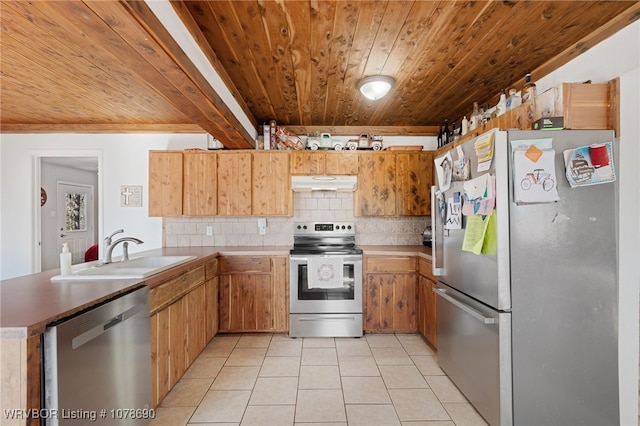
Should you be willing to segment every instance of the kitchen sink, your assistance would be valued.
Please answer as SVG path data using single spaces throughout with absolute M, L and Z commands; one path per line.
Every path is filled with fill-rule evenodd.
M 76 265 L 72 270 L 71 275 L 58 275 L 51 278 L 51 281 L 84 280 L 103 280 L 144 278 L 158 273 L 196 258 L 196 256 L 149 256 L 145 257 L 140 257 L 122 261 L 118 261 L 106 264 L 99 262 L 93 262 L 87 265 Z

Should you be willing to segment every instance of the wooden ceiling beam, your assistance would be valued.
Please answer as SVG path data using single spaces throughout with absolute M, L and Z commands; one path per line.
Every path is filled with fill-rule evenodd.
M 216 55 L 211 46 L 207 41 L 205 36 L 198 26 L 184 1 L 173 0 L 171 4 L 174 10 L 182 22 L 195 40 L 199 47 L 234 98 L 246 116 L 248 117 L 256 124 L 253 114 L 240 94 L 228 73 Z
M 124 42 L 130 46 L 154 68 L 162 74 L 165 80 L 175 86 L 168 91 L 163 81 L 145 79 L 146 83 L 164 96 L 179 109 L 197 113 L 190 116 L 194 122 L 207 132 L 213 135 L 228 148 L 252 148 L 256 145 L 253 136 L 249 134 L 179 46 L 145 3 L 136 1 L 120 2 L 98 2 L 86 2 L 87 6 L 110 26 Z M 175 97 L 174 89 L 178 90 L 182 96 Z

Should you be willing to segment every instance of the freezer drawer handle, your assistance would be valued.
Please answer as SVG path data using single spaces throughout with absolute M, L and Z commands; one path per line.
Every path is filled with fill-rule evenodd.
M 441 289 L 437 288 L 433 288 L 433 291 L 446 300 L 460 308 L 471 315 L 485 324 L 494 324 L 496 321 L 496 319 L 492 317 L 486 317 L 481 313 L 467 305 L 446 294 L 446 290 Z

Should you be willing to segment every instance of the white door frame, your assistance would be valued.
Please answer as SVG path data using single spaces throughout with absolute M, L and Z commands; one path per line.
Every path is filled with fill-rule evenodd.
M 103 214 L 104 210 L 103 197 L 103 150 L 90 150 L 70 149 L 68 150 L 31 150 L 33 178 L 32 200 L 39 200 L 33 203 L 32 224 L 33 235 L 31 263 L 32 269 L 31 273 L 36 273 L 41 272 L 41 263 L 42 259 L 41 244 L 42 239 L 41 228 L 41 207 L 39 202 L 40 198 L 41 176 L 41 159 L 47 157 L 96 157 L 98 164 L 98 190 L 96 195 L 98 203 L 98 209 L 95 213 L 97 216 L 96 225 L 98 228 L 98 241 L 102 241 L 104 233 L 103 228 Z

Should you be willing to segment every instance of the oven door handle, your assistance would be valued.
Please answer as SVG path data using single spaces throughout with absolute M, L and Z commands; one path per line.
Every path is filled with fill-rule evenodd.
M 362 262 L 362 255 L 324 255 L 320 254 L 318 255 L 314 255 L 314 257 L 340 257 L 344 263 L 355 263 Z M 290 255 L 290 262 L 304 262 L 308 263 L 310 256 L 304 256 Z
M 335 316 L 327 317 L 319 315 L 315 317 L 300 317 L 296 319 L 299 321 L 304 321 L 308 322 L 322 320 L 323 322 L 325 321 L 336 320 L 348 320 L 355 321 L 355 320 L 354 316 L 343 316 L 339 317 Z

